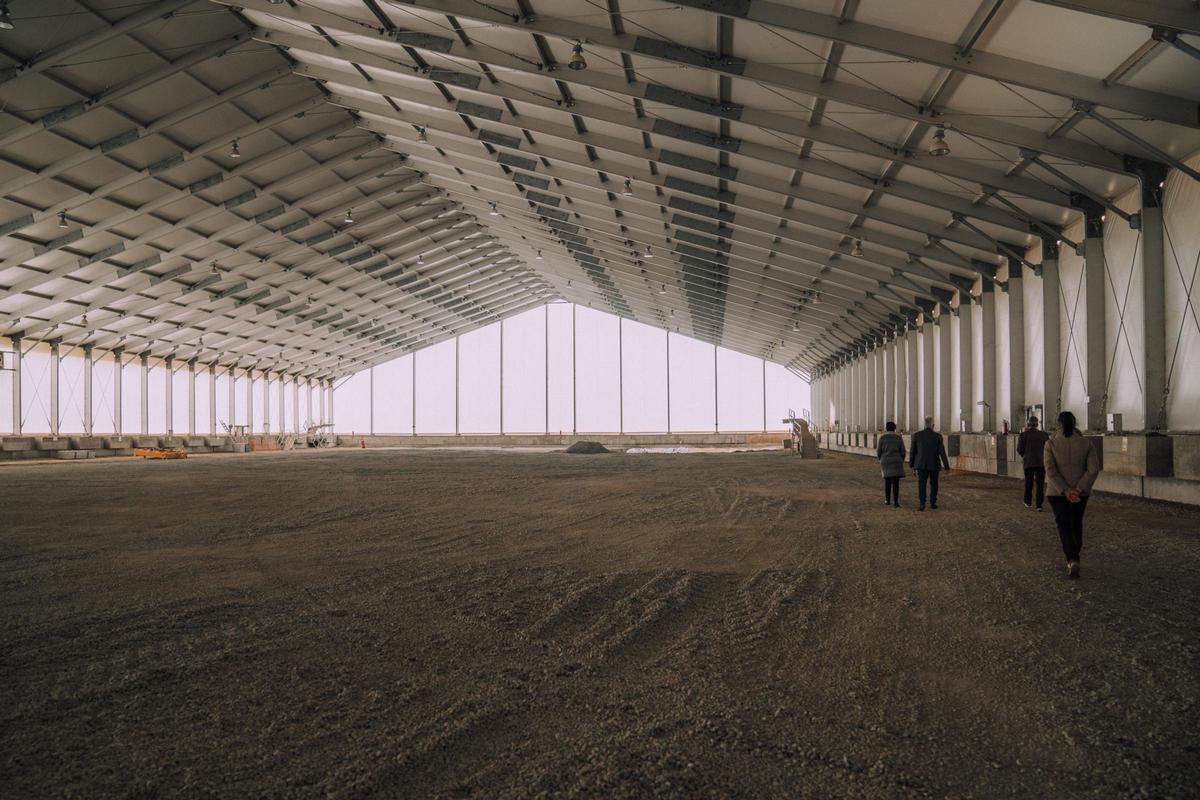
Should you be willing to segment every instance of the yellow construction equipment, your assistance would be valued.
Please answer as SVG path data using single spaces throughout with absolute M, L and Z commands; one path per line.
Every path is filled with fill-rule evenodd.
M 185 458 L 189 455 L 186 450 L 178 449 L 156 448 L 134 448 L 133 455 L 148 459 L 166 460 L 167 459 L 180 459 Z

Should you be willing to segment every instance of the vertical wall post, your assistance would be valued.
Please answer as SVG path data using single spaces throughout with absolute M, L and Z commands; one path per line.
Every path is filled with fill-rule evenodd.
M 943 433 L 950 433 L 954 428 L 954 416 L 951 409 L 952 399 L 952 378 L 951 319 L 948 313 L 940 313 L 936 321 L 938 352 L 938 426 Z M 945 305 L 941 310 L 945 312 Z
M 884 412 L 881 429 L 886 426 L 886 422 L 897 420 L 896 407 L 897 385 L 898 381 L 896 363 L 898 349 L 894 340 L 890 340 L 885 346 L 883 363 L 884 369 Z
M 460 434 L 460 337 L 456 335 L 454 339 L 454 413 L 454 433 L 456 436 Z
M 906 381 L 907 389 L 906 394 L 907 428 L 911 431 L 921 430 L 922 425 L 920 419 L 920 376 L 918 356 L 918 349 L 920 345 L 917 329 L 913 325 L 906 335 L 906 362 L 907 370 Z
M 254 388 L 254 372 L 252 368 L 248 368 L 245 373 L 245 377 L 247 382 L 247 418 L 246 422 L 247 426 L 247 432 L 252 434 L 254 430 L 255 417 Z
M 935 410 L 936 384 L 934 333 L 934 326 L 931 314 L 926 312 L 921 331 L 921 338 L 923 365 L 922 370 L 922 412 L 920 416 L 922 425 L 924 417 L 936 417 Z
M 550 412 L 549 405 L 550 399 L 549 352 L 549 304 L 543 305 L 544 311 L 544 403 L 545 427 L 545 434 L 549 435 L 549 420 Z
M 1008 329 L 1009 337 L 1009 354 L 1008 365 L 1010 386 L 1008 416 L 1011 429 L 1019 431 L 1024 428 L 1023 420 L 1026 414 L 1025 342 L 1024 283 L 1023 263 L 1009 256 L 1007 289 L 1009 309 Z
M 412 350 L 411 374 L 412 402 L 412 422 L 411 420 L 412 435 L 415 436 L 417 427 L 417 350 Z
M 279 434 L 287 434 L 286 415 L 286 375 L 281 369 L 278 374 L 279 376 Z
M 93 346 L 86 343 L 83 347 L 83 431 L 86 436 L 92 436 L 94 419 L 93 414 Z
M 306 423 L 310 425 L 314 422 L 312 405 L 313 395 L 313 388 L 314 378 L 310 375 L 306 380 Z M 372 431 L 374 431 L 374 410 L 372 407 L 372 417 L 371 419 Z
M 577 306 L 572 303 L 572 430 L 573 434 L 578 432 L 577 417 L 577 341 L 576 312 Z
M 236 409 L 236 374 L 235 370 L 236 364 L 231 364 L 227 370 L 228 386 L 228 423 L 231 428 L 235 425 L 237 420 Z
M 335 422 L 334 385 L 334 379 L 329 377 L 328 382 L 329 421 L 332 426 Z M 332 430 L 336 431 L 336 426 Z
M 875 373 L 874 366 L 876 354 L 874 350 L 869 350 L 865 356 L 863 362 L 865 392 L 862 424 L 865 431 L 874 431 L 874 399 L 878 388 L 875 381 Z
M 715 342 L 713 348 L 714 380 L 714 433 L 719 433 L 719 387 L 717 349 Z
M 13 435 L 18 436 L 22 434 L 22 364 L 23 360 L 22 341 L 21 336 L 12 336 L 11 340 L 13 347 L 12 401 L 12 427 Z
M 271 417 L 270 408 L 270 388 L 271 382 L 269 370 L 262 370 L 263 394 L 263 430 L 266 434 L 270 432 L 270 421 Z
M 173 435 L 173 382 L 174 358 L 171 354 L 164 359 L 165 373 L 164 402 L 165 425 L 164 423 L 165 431 L 168 435 Z
M 762 410 L 763 426 L 762 431 L 764 434 L 768 431 L 767 408 L 767 392 L 766 369 L 766 359 L 760 359 L 762 368 Z
M 501 318 L 499 326 L 499 431 L 502 436 L 504 433 L 504 326 L 504 320 Z
M 619 410 L 619 433 L 623 435 L 624 431 L 623 398 L 623 317 L 618 316 L 618 388 Z
M 369 402 L 368 406 L 369 416 L 368 433 L 373 436 L 375 433 L 375 384 L 374 365 L 368 368 L 369 374 Z M 306 379 L 306 384 L 309 388 L 309 399 L 311 403 L 311 388 Z M 457 404 L 457 391 L 456 393 L 456 406 Z
M 981 276 L 982 344 L 983 357 L 981 366 L 983 379 L 982 399 L 986 405 L 983 406 L 983 430 L 994 433 L 997 428 L 997 415 L 1003 413 L 1003 409 L 999 408 L 996 375 L 997 370 L 996 349 L 996 318 L 994 282 L 991 278 Z
M 299 385 L 298 376 L 294 376 L 292 381 L 293 391 L 293 424 L 292 431 L 298 433 L 300 428 L 301 421 L 299 417 L 299 410 L 300 406 L 299 399 Z M 331 384 L 331 403 L 332 401 L 332 382 Z
M 876 394 L 873 431 L 883 431 L 886 420 L 886 412 L 885 393 L 886 377 L 885 373 L 888 351 L 885 346 L 881 345 L 876 351 L 877 355 L 875 367 L 876 371 Z
M 1101 431 L 1105 428 L 1107 368 L 1106 349 L 1106 277 L 1105 250 L 1103 237 L 1104 221 L 1104 208 L 1088 201 L 1083 204 L 1085 236 L 1082 244 L 1084 252 L 1085 293 L 1086 367 L 1087 413 L 1086 430 Z
M 897 336 L 894 341 L 896 352 L 896 417 L 895 421 L 899 429 L 908 430 L 907 401 L 907 385 L 908 377 L 907 354 L 907 331 L 905 336 Z
M 188 429 L 189 435 L 194 436 L 197 434 L 197 428 L 196 409 L 197 405 L 196 390 L 196 359 L 193 358 L 187 362 L 188 366 Z
M 960 393 L 959 417 L 961 429 L 967 431 L 974 431 L 974 407 L 975 409 L 973 374 L 974 353 L 973 344 L 973 298 L 968 290 L 960 289 L 958 294 L 959 300 L 956 312 L 959 319 L 959 377 Z
M 1049 420 L 1055 420 L 1061 408 L 1062 362 L 1060 331 L 1061 310 L 1060 294 L 1059 248 L 1056 240 L 1044 237 L 1041 242 L 1042 260 L 1039 271 L 1041 277 L 1043 333 L 1042 345 L 1044 382 L 1044 414 L 1047 419 L 1043 421 L 1043 429 L 1051 427 Z
M 49 423 L 51 436 L 57 438 L 59 434 L 61 416 L 59 390 L 61 366 L 60 345 L 59 340 L 53 340 L 50 345 L 49 399 Z
M 123 353 L 123 349 L 117 347 L 113 352 L 114 364 L 113 387 L 113 414 L 114 432 L 115 436 L 121 436 L 123 432 Z
M 209 364 L 208 370 L 209 374 L 209 421 L 210 435 L 216 436 L 218 430 L 217 413 L 217 376 L 216 371 L 217 363 L 214 361 Z
M 144 353 L 140 355 L 140 430 L 142 435 L 148 435 L 149 431 L 149 358 L 148 354 Z

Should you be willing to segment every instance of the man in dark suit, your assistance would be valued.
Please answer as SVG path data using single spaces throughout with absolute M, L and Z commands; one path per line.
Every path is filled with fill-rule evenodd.
M 1031 509 L 1034 498 L 1033 490 L 1036 484 L 1036 511 L 1042 512 L 1045 494 L 1046 472 L 1044 462 L 1044 448 L 1050 437 L 1040 429 L 1037 417 L 1030 416 L 1026 429 L 1019 435 L 1016 448 L 1018 455 L 1022 455 L 1025 479 L 1024 506 Z
M 950 469 L 942 435 L 933 429 L 933 417 L 925 417 L 925 429 L 913 435 L 909 461 L 909 466 L 915 469 L 919 480 L 918 489 L 919 511 L 924 511 L 926 505 L 927 489 L 931 509 L 937 509 L 939 474 L 940 469 Z

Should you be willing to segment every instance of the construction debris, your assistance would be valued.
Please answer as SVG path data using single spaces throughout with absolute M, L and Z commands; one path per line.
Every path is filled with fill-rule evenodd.
M 598 442 L 585 440 L 581 440 L 574 443 L 567 448 L 565 452 L 571 454 L 598 454 L 608 453 L 612 452 Z

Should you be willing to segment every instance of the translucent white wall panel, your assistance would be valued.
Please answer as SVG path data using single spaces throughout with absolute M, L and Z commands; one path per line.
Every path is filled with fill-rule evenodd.
M 374 366 L 374 429 L 377 434 L 412 434 L 412 355 L 406 356 Z M 338 410 L 339 422 L 347 407 L 338 396 L 334 402 Z M 318 396 L 314 396 L 314 415 L 318 415 Z
M 236 419 L 237 423 L 243 425 L 248 424 L 248 382 L 244 373 L 239 371 L 235 375 L 235 391 Z
M 107 352 L 95 351 L 93 365 L 93 434 L 110 434 L 115 432 L 114 394 L 115 358 Z
M 500 433 L 500 334 L 499 325 L 490 325 L 462 335 L 458 343 L 459 352 L 458 431 L 464 433 Z
M 1061 400 L 1063 409 L 1073 411 L 1082 426 L 1086 424 L 1087 399 L 1088 391 L 1086 385 L 1087 343 L 1086 338 L 1086 281 L 1083 269 L 1083 259 L 1067 246 L 1060 249 L 1060 339 L 1062 343 Z M 1082 234 L 1081 226 L 1075 225 L 1064 232 L 1068 237 L 1078 241 Z
M 189 369 L 186 363 L 177 365 L 172 378 L 173 398 L 173 418 L 171 422 L 171 428 L 176 435 L 183 435 L 189 433 L 189 396 L 190 392 Z M 197 416 L 197 429 L 202 421 Z
M 549 427 L 551 432 L 572 432 L 574 423 L 572 408 L 573 396 L 572 368 L 573 364 L 572 319 L 572 304 L 556 303 L 546 306 L 549 317 L 550 336 L 549 349 L 549 378 L 550 396 Z
M 977 403 L 981 400 L 986 401 L 989 406 L 994 404 L 994 398 L 983 396 L 983 371 L 984 358 L 993 358 L 992 354 L 984 352 L 983 343 L 983 319 L 982 306 L 972 301 L 970 309 L 972 342 L 973 353 L 971 361 L 972 365 L 972 395 L 971 410 L 972 420 L 971 431 L 983 431 L 985 427 L 985 417 L 986 409 Z M 905 429 L 907 425 L 897 420 L 901 428 Z
M 619 431 L 620 419 L 619 397 L 617 391 L 619 376 L 618 368 L 617 317 L 580 306 L 577 310 L 577 327 L 578 341 L 576 350 L 579 361 L 576 378 L 578 427 L 579 431 L 604 432 Z
M 951 341 L 951 374 L 952 378 L 951 397 L 951 416 L 953 431 L 961 431 L 961 412 L 969 403 L 969 398 L 963 398 L 961 390 L 962 361 L 961 356 L 961 319 L 959 315 L 955 315 L 950 321 Z M 890 410 L 885 409 L 886 422 L 893 419 Z M 960 313 L 969 313 L 969 309 L 960 309 Z
M 1145 372 L 1144 299 L 1141 235 L 1115 214 L 1110 214 L 1104 228 L 1106 275 L 1105 309 L 1107 385 L 1101 393 L 1107 395 L 1106 413 L 1122 413 L 1122 424 L 1126 429 L 1139 430 L 1145 428 L 1145 412 L 1142 389 Z M 1129 211 L 1138 211 L 1137 198 L 1133 197 L 1118 202 Z
M 766 367 L 767 377 L 767 387 L 768 430 L 786 430 L 790 427 L 781 421 L 792 411 L 800 415 L 812 408 L 812 395 L 810 385 L 778 364 L 768 363 Z
M 370 370 L 363 370 L 347 378 L 341 379 L 335 384 L 334 401 L 337 414 L 335 429 L 336 433 L 353 434 L 366 434 L 370 428 Z M 377 372 L 376 381 L 379 377 Z
M 295 409 L 294 399 L 295 393 L 295 384 L 289 376 L 282 384 L 284 411 L 284 417 L 282 421 L 282 431 L 287 432 L 295 432 L 296 428 Z
M 141 433 L 140 392 L 141 368 L 139 359 L 135 356 L 122 356 L 124 364 L 122 371 L 122 419 L 121 434 L 130 435 Z
M 198 434 L 210 434 L 210 377 L 207 367 L 198 364 L 196 378 L 196 425 Z
M 672 333 L 670 339 L 671 418 L 672 431 L 713 431 L 715 423 L 714 388 L 714 354 L 712 345 Z
M 719 426 L 721 431 L 762 431 L 764 424 L 763 361 L 719 346 L 717 352 L 718 397 Z
M 284 424 L 284 419 L 280 416 L 281 402 L 281 398 L 283 391 L 283 386 L 282 382 L 277 375 L 273 375 L 271 380 L 268 394 L 269 394 L 271 430 L 277 433 L 286 431 Z
M 229 397 L 229 373 L 218 368 L 216 379 L 216 403 L 217 429 L 219 434 L 226 432 L 224 426 L 230 422 Z
M 4 355 L 6 369 L 0 372 L 0 433 L 12 433 L 13 374 L 12 370 L 13 348 L 11 341 L 5 338 L 0 338 L 0 350 Z
M 667 423 L 666 342 L 667 332 L 627 319 L 624 323 L 624 427 L 626 432 L 646 432 L 665 431 Z
M 1009 417 L 1011 389 L 1010 370 L 1010 361 L 1009 310 L 1010 306 L 1008 294 L 997 287 L 995 292 L 996 312 L 995 352 L 993 356 L 995 364 L 997 398 L 985 398 L 993 407 L 992 412 L 995 430 L 1001 430 L 1001 421 Z M 1010 428 L 1016 428 L 1016 421 L 1009 420 Z
M 61 434 L 82 433 L 84 429 L 83 420 L 84 415 L 83 362 L 82 350 L 68 352 L 68 348 L 62 348 L 63 355 L 60 360 L 60 376 L 59 391 L 60 417 L 59 430 Z
M 166 433 L 165 404 L 167 373 L 161 361 L 156 363 L 152 359 L 151 363 L 149 385 L 149 433 Z
M 419 352 L 416 364 L 417 380 L 417 433 L 454 433 L 454 344 L 452 340 L 434 345 Z
M 545 308 L 537 308 L 505 320 L 504 377 L 504 431 L 514 433 L 544 432 L 546 428 L 546 392 L 545 375 L 546 357 Z
M 1166 350 L 1169 393 L 1167 397 L 1168 426 L 1174 430 L 1195 430 L 1200 429 L 1200 347 L 1200 280 L 1196 275 L 1200 267 L 1200 226 L 1196 222 L 1200 215 L 1200 183 L 1173 172 L 1167 180 L 1164 192 L 1164 232 L 1166 299 Z M 1192 166 L 1200 166 L 1200 157 L 1192 161 Z
M 48 414 L 50 365 L 49 348 L 39 343 L 31 349 L 26 345 L 21 345 L 26 352 L 23 357 L 21 378 L 22 432 L 26 434 L 49 434 L 50 427 Z

